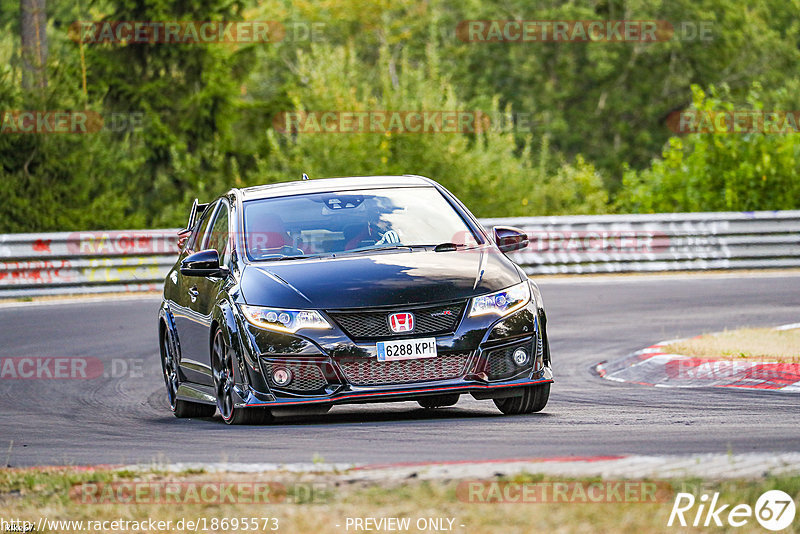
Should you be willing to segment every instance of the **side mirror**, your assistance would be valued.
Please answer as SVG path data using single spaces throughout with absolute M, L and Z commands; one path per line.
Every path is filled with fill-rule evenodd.
M 522 249 L 528 246 L 529 243 L 527 234 L 518 228 L 503 226 L 496 226 L 494 229 L 494 240 L 500 251 L 504 253 Z
M 214 249 L 209 249 L 194 253 L 188 256 L 181 262 L 180 269 L 181 274 L 187 276 L 210 277 L 221 277 L 227 275 L 228 268 L 220 266 L 220 261 L 218 252 Z

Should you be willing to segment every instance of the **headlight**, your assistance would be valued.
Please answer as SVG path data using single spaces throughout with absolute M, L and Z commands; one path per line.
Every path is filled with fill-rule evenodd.
M 256 306 L 240 305 L 246 319 L 252 324 L 258 327 L 281 332 L 294 333 L 301 329 L 328 329 L 332 327 L 319 312 L 315 310 L 294 310 L 262 307 Z
M 519 284 L 498 292 L 473 298 L 469 314 L 470 317 L 488 314 L 496 314 L 500 316 L 504 316 L 526 305 L 530 300 L 530 290 L 528 281 L 526 280 Z

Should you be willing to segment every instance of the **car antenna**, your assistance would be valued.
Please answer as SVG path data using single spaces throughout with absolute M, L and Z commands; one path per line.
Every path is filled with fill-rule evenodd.
M 304 173 L 302 175 L 302 180 L 309 180 L 308 174 Z

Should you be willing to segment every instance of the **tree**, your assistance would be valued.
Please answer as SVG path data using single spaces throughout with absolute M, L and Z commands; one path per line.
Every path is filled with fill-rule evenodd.
M 532 155 L 530 137 L 520 153 L 512 132 L 490 127 L 478 133 L 382 132 L 315 133 L 306 130 L 293 135 L 271 128 L 266 135 L 270 146 L 269 157 L 262 162 L 262 172 L 252 174 L 245 182 L 259 183 L 292 179 L 306 172 L 313 177 L 388 174 L 421 174 L 435 179 L 452 191 L 480 216 L 502 216 L 605 212 L 607 199 L 599 173 L 579 156 L 571 165 L 552 152 L 545 139 Z M 465 109 L 454 88 L 436 69 L 438 52 L 431 46 L 424 68 L 416 68 L 403 53 L 397 58 L 392 56 L 388 45 L 380 46 L 377 67 L 366 69 L 352 49 L 345 46 L 314 45 L 309 52 L 300 54 L 291 69 L 302 82 L 289 88 L 288 94 L 296 111 L 334 110 L 343 112 L 436 110 L 441 111 Z M 495 117 L 500 112 L 495 101 L 484 113 Z
M 252 65 L 251 45 L 223 43 L 131 42 L 87 45 L 86 59 L 89 72 L 88 82 L 90 98 L 100 99 L 105 113 L 142 113 L 144 117 L 142 133 L 134 139 L 130 150 L 141 150 L 144 159 L 136 174 L 129 177 L 135 211 L 145 214 L 150 225 L 176 224 L 184 216 L 185 206 L 193 197 L 217 194 L 234 180 L 229 170 L 237 149 L 231 142 L 233 126 L 239 114 L 237 107 L 241 82 Z M 113 8 L 103 19 L 110 21 L 236 21 L 242 19 L 242 3 L 223 0 L 188 2 L 181 0 L 160 0 L 151 2 L 120 1 L 113 4 Z
M 23 62 L 23 86 L 27 89 L 34 87 L 44 88 L 47 84 L 46 69 L 48 50 L 48 44 L 46 30 L 47 17 L 46 10 L 46 0 L 20 0 L 20 28 L 22 49 L 21 54 Z
M 797 209 L 800 204 L 800 182 L 796 179 L 800 168 L 800 135 L 794 113 L 790 109 L 787 122 L 775 122 L 782 125 L 775 131 L 760 131 L 757 123 L 740 133 L 725 133 L 714 130 L 671 137 L 660 158 L 654 158 L 650 167 L 639 171 L 630 168 L 624 173 L 623 186 L 617 201 L 617 210 L 625 212 L 740 211 Z M 708 117 L 743 109 L 731 101 L 729 89 L 711 87 L 708 94 L 697 86 L 693 86 L 694 100 L 690 114 Z M 759 101 L 760 87 L 757 83 L 750 89 L 748 109 L 757 113 L 765 110 L 763 102 Z

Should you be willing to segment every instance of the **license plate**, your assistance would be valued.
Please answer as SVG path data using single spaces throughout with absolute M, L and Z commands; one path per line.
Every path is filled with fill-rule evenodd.
M 433 358 L 437 356 L 436 338 L 424 338 L 422 339 L 414 339 L 378 342 L 376 346 L 378 357 L 378 361 L 391 361 L 411 359 Z

